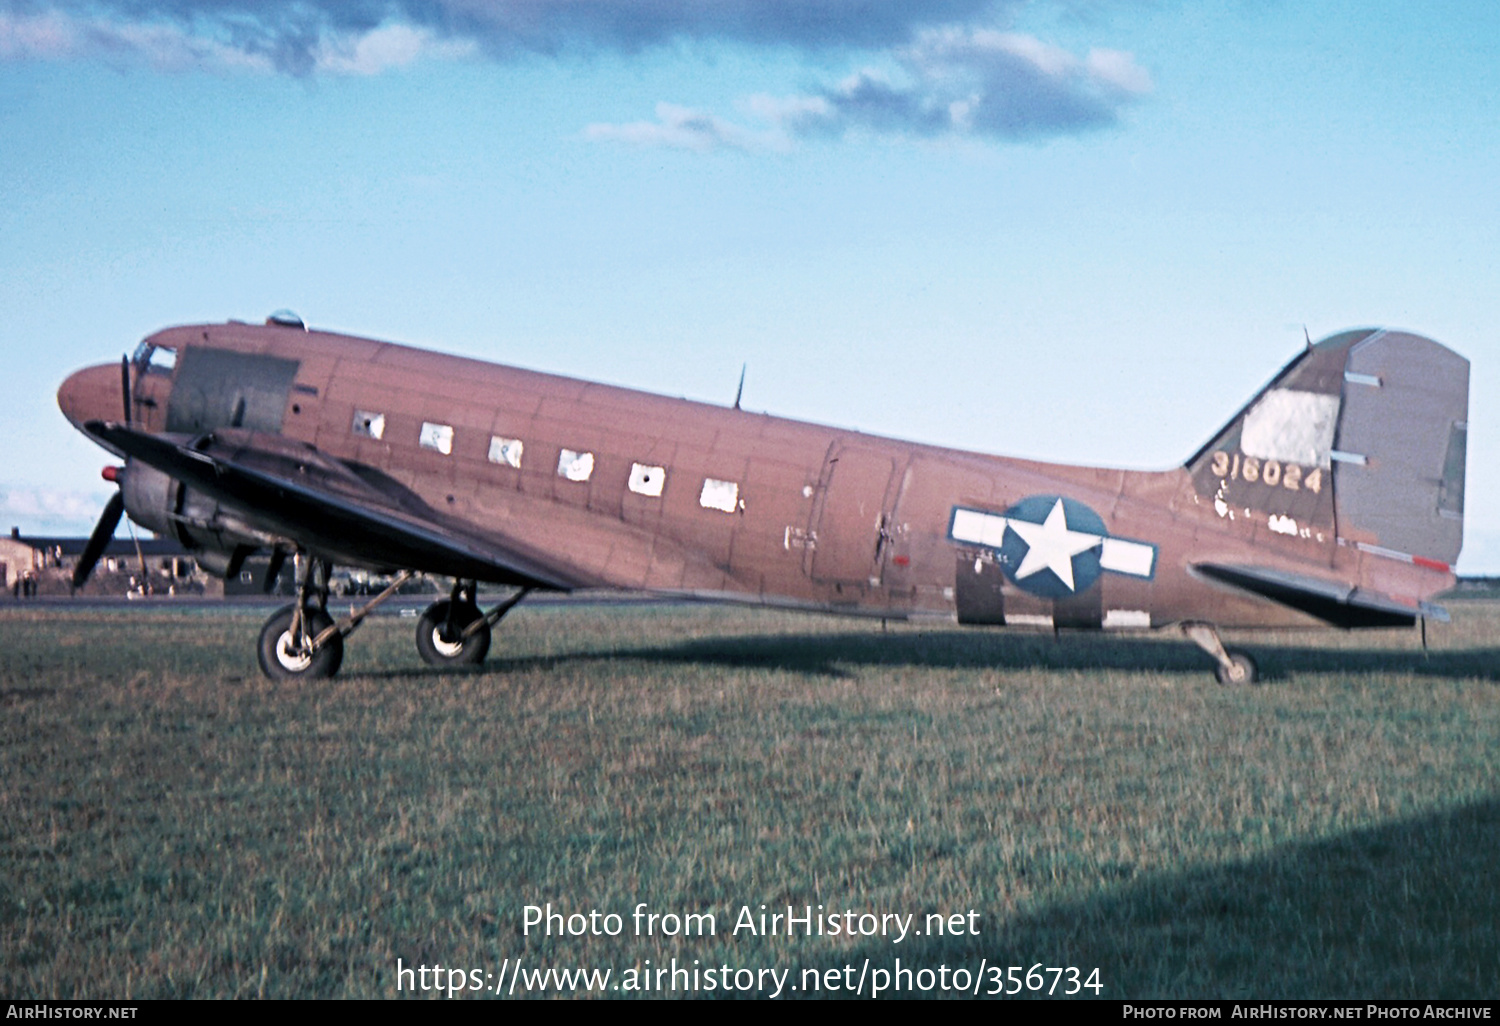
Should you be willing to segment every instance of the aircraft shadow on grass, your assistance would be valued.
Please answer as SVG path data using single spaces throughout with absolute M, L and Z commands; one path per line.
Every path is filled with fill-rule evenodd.
M 913 937 L 899 947 L 875 938 L 826 959 L 828 969 L 848 964 L 892 968 L 897 954 L 908 967 L 977 969 L 981 961 L 1053 966 L 1100 967 L 1104 998 L 1215 998 L 1492 999 L 1496 990 L 1495 969 L 1500 963 L 1500 901 L 1493 855 L 1500 845 L 1500 800 L 1488 798 L 1447 811 L 1420 815 L 1326 839 L 1293 844 L 1230 865 L 1135 877 L 1121 886 L 1105 885 L 1096 897 L 1060 903 L 998 923 L 987 922 L 979 937 Z
M 776 634 L 699 638 L 677 644 L 619 648 L 540 657 L 493 658 L 490 668 L 501 672 L 547 667 L 584 660 L 630 659 L 772 669 L 838 678 L 849 678 L 853 667 L 908 666 L 955 669 L 1164 672 L 1201 676 L 1207 659 L 1193 645 L 1181 640 L 1007 634 L 941 630 L 918 633 L 843 632 L 832 634 Z M 1500 650 L 1480 648 L 1423 651 L 1413 637 L 1411 648 L 1370 648 L 1350 649 L 1274 644 L 1248 646 L 1261 664 L 1263 680 L 1284 680 L 1293 673 L 1406 674 L 1435 678 L 1500 680 Z

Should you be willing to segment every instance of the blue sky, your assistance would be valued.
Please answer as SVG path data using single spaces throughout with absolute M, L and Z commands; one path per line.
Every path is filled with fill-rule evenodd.
M 1412 329 L 1450 345 L 1473 361 L 1465 571 L 1500 573 L 1497 345 L 1491 332 L 1500 242 L 1499 4 L 1154 0 L 760 0 L 269 0 L 0 0 L 0 350 L 0 520 L 29 532 L 87 532 L 110 490 L 97 476 L 107 457 L 71 430 L 54 406 L 57 384 L 74 367 L 116 358 L 157 327 L 298 310 L 311 324 L 698 399 L 729 402 L 744 362 L 746 407 L 950 446 L 1069 462 L 1162 468 L 1180 462 L 1302 345 L 1302 338 L 1370 324 Z

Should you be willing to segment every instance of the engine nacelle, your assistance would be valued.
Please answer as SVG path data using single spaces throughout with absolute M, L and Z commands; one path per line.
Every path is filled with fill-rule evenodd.
M 257 548 L 274 544 L 275 539 L 253 528 L 235 513 L 225 510 L 216 500 L 197 492 L 161 471 L 135 460 L 128 460 L 120 485 L 127 513 L 134 522 L 159 535 L 177 538 L 191 552 L 203 570 L 226 578 L 238 572 L 245 558 Z

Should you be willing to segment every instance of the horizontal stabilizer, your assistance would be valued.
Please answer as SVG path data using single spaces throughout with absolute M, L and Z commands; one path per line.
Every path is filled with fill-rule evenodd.
M 1256 566 L 1198 563 L 1192 568 L 1203 576 L 1232 586 L 1300 611 L 1334 626 L 1345 628 L 1413 626 L 1419 615 L 1446 621 L 1446 613 L 1439 607 L 1427 605 L 1404 605 L 1385 595 L 1318 578 Z

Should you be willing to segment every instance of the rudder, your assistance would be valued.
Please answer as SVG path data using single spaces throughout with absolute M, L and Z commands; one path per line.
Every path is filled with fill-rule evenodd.
M 1335 445 L 1334 495 L 1340 536 L 1451 566 L 1462 549 L 1469 369 L 1468 361 L 1440 344 L 1417 335 L 1381 331 L 1351 346 L 1346 365 L 1342 408 Z

